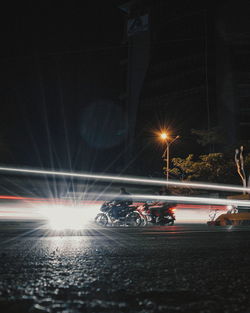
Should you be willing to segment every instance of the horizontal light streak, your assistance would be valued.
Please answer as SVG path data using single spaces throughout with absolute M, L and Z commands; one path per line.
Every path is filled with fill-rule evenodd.
M 250 192 L 250 188 L 245 188 L 238 186 L 225 185 L 217 184 L 212 184 L 193 182 L 183 182 L 172 180 L 168 181 L 161 179 L 147 179 L 143 178 L 127 177 L 108 175 L 102 175 L 81 173 L 69 172 L 57 171 L 47 170 L 27 169 L 7 167 L 0 167 L 0 171 L 4 172 L 28 174 L 51 175 L 51 176 L 74 177 L 78 178 L 99 180 L 108 181 L 113 181 L 127 183 L 143 184 L 156 185 L 169 185 L 183 187 L 190 187 L 200 189 L 222 190 L 226 191 L 237 192 Z
M 173 202 L 177 204 L 180 208 L 189 203 L 193 205 L 197 204 L 202 205 L 217 206 L 215 205 L 221 206 L 234 205 L 246 207 L 250 207 L 250 201 L 248 200 L 229 199 L 223 198 L 196 197 L 186 196 L 166 196 L 143 194 L 132 194 L 131 196 L 134 201 L 134 205 L 139 205 L 147 201 Z M 3 196 L 0 196 L 0 198 L 12 200 L 22 200 L 26 202 L 35 202 L 46 203 L 46 202 L 54 204 L 60 204 L 69 205 L 70 207 L 74 206 L 74 201 L 72 204 L 72 199 L 63 200 L 58 198 L 54 199 L 48 198 L 35 198 Z M 77 205 L 100 204 L 105 200 L 109 201 L 117 197 L 117 194 L 111 193 L 106 193 L 101 197 L 97 200 L 88 200 L 80 199 L 78 202 L 76 198 L 75 201 Z M 122 195 L 123 198 L 130 197 L 130 196 Z
M 214 198 L 200 197 L 180 196 L 165 196 L 145 195 L 133 195 L 133 199 L 143 200 L 141 199 L 164 201 L 174 202 L 183 203 L 192 203 L 212 205 L 234 205 L 248 207 L 250 208 L 250 201 L 246 200 L 229 199 L 221 198 Z

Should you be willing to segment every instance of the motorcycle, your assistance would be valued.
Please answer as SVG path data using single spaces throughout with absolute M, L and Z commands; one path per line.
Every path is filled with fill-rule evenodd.
M 159 203 L 151 205 L 150 205 L 146 203 L 142 205 L 137 208 L 138 211 L 142 217 L 143 221 L 141 224 L 144 226 L 151 224 L 162 226 L 166 226 L 166 225 L 170 226 L 174 225 L 175 220 L 176 220 L 174 212 L 175 210 L 174 206 L 172 204 L 164 203 Z
M 132 226 L 137 227 L 141 225 L 142 221 L 141 215 L 136 211 L 137 207 L 135 206 L 129 205 L 125 205 L 121 203 L 117 203 L 116 201 L 107 201 L 102 204 L 102 205 L 100 209 L 101 213 L 98 213 L 96 217 L 95 218 L 95 222 L 97 225 L 106 227 L 107 226 Z M 114 218 L 113 214 L 113 210 L 115 206 L 118 211 L 118 219 Z

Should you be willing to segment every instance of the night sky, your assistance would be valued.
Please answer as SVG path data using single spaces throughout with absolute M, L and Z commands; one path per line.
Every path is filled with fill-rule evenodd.
M 123 1 L 114 0 L 90 1 L 77 2 L 62 2 L 58 5 L 49 1 L 23 2 L 18 5 L 9 3 L 2 7 L 0 22 L 1 41 L 0 60 L 0 163 L 11 165 L 100 172 L 125 173 L 131 164 L 127 150 L 126 141 L 128 130 L 125 121 L 126 108 L 120 97 L 124 91 L 124 75 L 121 64 L 128 54 L 128 46 L 124 45 L 126 19 L 119 6 Z M 174 116 L 172 130 L 183 137 L 171 150 L 182 158 L 192 151 L 191 146 L 198 138 L 191 138 L 190 129 L 206 125 L 206 89 L 208 85 L 210 107 L 213 111 L 221 100 L 216 93 L 218 76 L 216 60 L 218 48 L 216 40 L 218 35 L 235 46 L 231 56 L 238 54 L 231 66 L 237 68 L 243 52 L 247 59 L 249 40 L 249 3 L 245 0 L 236 6 L 234 1 L 221 1 L 219 5 L 208 1 L 203 3 L 207 13 L 209 26 L 207 30 L 208 42 L 208 82 L 205 81 L 205 30 L 198 27 L 204 27 L 204 13 L 199 13 L 193 24 L 192 12 L 198 9 L 196 1 L 191 1 L 189 6 L 185 1 L 179 1 L 189 11 L 179 12 L 174 3 L 166 24 L 166 31 L 154 31 L 159 37 L 152 35 L 151 52 L 152 63 L 159 61 L 159 55 L 163 55 L 163 62 L 177 58 L 179 52 L 185 59 L 195 46 L 194 41 L 201 47 L 198 52 L 202 61 L 190 65 L 189 73 L 201 73 L 190 77 L 183 75 L 183 81 L 175 81 L 175 75 L 181 76 L 185 68 L 172 67 L 172 74 L 166 70 L 165 77 L 170 79 L 163 87 L 163 96 L 168 87 L 170 95 L 174 90 L 177 96 L 166 100 L 162 105 L 164 110 L 154 113 L 149 106 L 146 123 L 142 118 L 135 126 L 140 129 L 146 128 L 147 134 L 159 125 L 150 117 L 155 115 L 165 119 L 165 115 Z M 145 162 L 151 165 L 144 172 L 151 175 L 155 164 L 159 173 L 162 174 L 162 161 L 161 156 L 163 147 L 158 144 L 146 151 Z M 181 88 L 184 91 L 189 80 L 192 88 L 192 78 L 200 83 L 202 97 L 197 97 L 195 105 L 191 95 L 189 101 L 185 95 L 181 101 L 176 100 Z M 146 81 L 142 94 L 151 93 L 147 86 L 147 80 L 154 82 L 154 71 L 149 66 Z M 231 95 L 231 90 L 224 89 L 225 82 L 221 79 L 221 93 L 226 104 Z M 193 114 L 188 111 L 196 105 L 204 119 L 196 117 L 197 109 L 193 109 Z M 137 163 L 134 169 L 143 164 L 141 155 L 137 155 Z M 141 143 L 151 143 L 143 131 Z M 139 117 L 145 114 L 144 106 L 138 107 Z M 151 28 L 157 29 L 157 19 L 160 14 L 158 12 Z M 195 143 L 198 153 L 205 151 Z M 244 77 L 248 75 L 245 64 L 240 64 L 246 72 Z M 176 14 L 180 14 L 180 22 L 174 18 Z M 241 81 L 242 86 L 246 86 L 246 78 Z M 211 119 L 211 126 L 216 125 L 216 120 Z M 140 143 L 135 147 L 140 151 Z M 220 56 L 224 61 L 224 56 L 222 52 Z M 188 14 L 191 9 L 191 19 Z
M 53 2 L 39 1 L 34 6 L 24 1 L 19 8 L 10 4 L 1 10 L 0 92 L 1 122 L 0 130 L 1 146 L 1 162 L 14 165 L 99 171 L 114 169 L 112 162 L 121 153 L 124 130 L 122 119 L 123 111 L 115 105 L 118 100 L 120 84 L 120 78 L 119 67 L 123 29 L 123 15 L 113 1 L 83 1 L 80 6 L 72 2 L 63 2 L 58 6 Z

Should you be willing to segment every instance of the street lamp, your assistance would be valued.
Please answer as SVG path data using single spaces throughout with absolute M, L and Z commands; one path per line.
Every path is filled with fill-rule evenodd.
M 160 135 L 161 139 L 165 141 L 166 143 L 166 147 L 162 156 L 163 159 L 166 160 L 167 167 L 166 169 L 166 173 L 167 183 L 169 179 L 169 152 L 170 146 L 173 142 L 179 138 L 181 137 L 179 136 L 174 137 L 176 138 L 171 139 L 169 135 L 165 132 L 162 132 Z

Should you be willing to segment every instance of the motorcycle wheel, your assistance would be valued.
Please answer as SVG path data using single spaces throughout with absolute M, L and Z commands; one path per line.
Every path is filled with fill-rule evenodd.
M 174 220 L 172 219 L 166 218 L 168 219 L 164 218 L 160 220 L 155 224 L 157 224 L 163 226 L 173 226 L 174 224 Z
M 107 226 L 108 222 L 108 218 L 106 214 L 102 213 L 99 213 L 95 218 L 95 223 L 100 226 Z
M 174 224 L 174 220 L 173 220 L 169 222 L 168 225 L 169 226 L 173 226 Z
M 145 217 L 141 217 L 141 222 L 140 226 L 145 227 L 148 225 L 148 219 Z
M 138 227 L 141 225 L 142 221 L 142 219 L 139 213 L 137 212 L 132 212 L 128 214 L 125 219 L 125 226 L 129 226 Z

